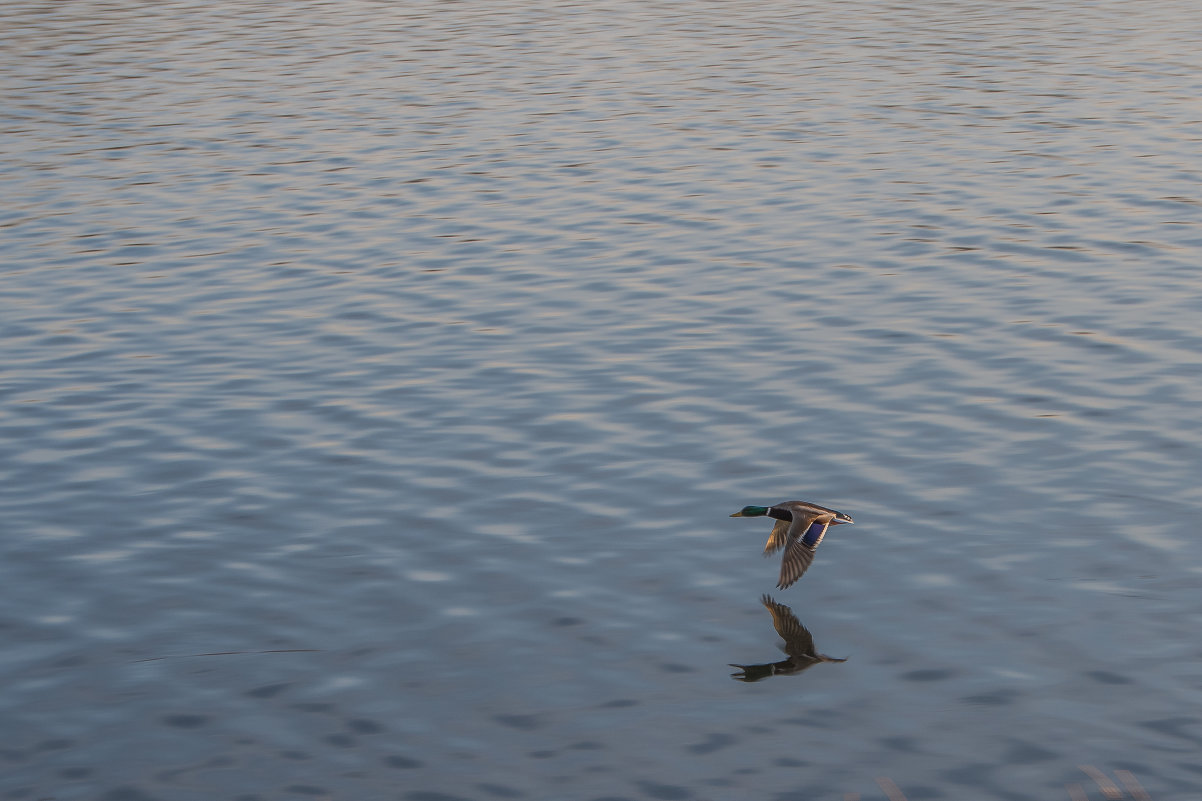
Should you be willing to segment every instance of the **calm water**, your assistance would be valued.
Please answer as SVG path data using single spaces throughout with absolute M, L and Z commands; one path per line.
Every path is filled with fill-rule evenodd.
M 33 799 L 772 799 L 884 799 L 883 776 L 917 799 L 1066 799 L 1066 783 L 1100 789 L 1078 766 L 1132 774 L 1157 801 L 1202 794 L 1202 425 L 1202 19 L 1193 0 L 873 3 L 678 2 L 520 3 L 9 2 L 0 7 L 2 243 L 0 385 L 0 799 Z M 828 535 L 813 568 L 793 589 L 773 591 L 778 564 L 760 559 L 767 523 L 726 517 L 743 504 L 810 498 L 856 518 Z M 763 592 L 790 606 L 823 653 L 849 660 L 753 683 L 733 682 L 729 665 L 782 660 Z

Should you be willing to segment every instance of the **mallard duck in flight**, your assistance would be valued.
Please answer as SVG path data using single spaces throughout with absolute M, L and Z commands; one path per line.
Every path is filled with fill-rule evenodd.
M 732 678 L 746 682 L 752 682 L 774 675 L 795 675 L 821 662 L 845 662 L 846 658 L 836 658 L 817 653 L 811 633 L 797 618 L 789 607 L 778 603 L 765 593 L 760 601 L 771 613 L 776 631 L 784 640 L 784 651 L 788 658 L 774 663 L 748 665 L 730 664 L 740 669 L 739 673 L 732 674 Z
M 778 521 L 773 528 L 764 550 L 764 555 L 769 556 L 784 547 L 780 576 L 777 587 L 782 590 L 790 586 L 802 576 L 813 561 L 815 551 L 824 537 L 829 526 L 854 523 L 850 516 L 806 501 L 786 501 L 769 506 L 746 506 L 730 517 L 751 517 L 768 516 Z

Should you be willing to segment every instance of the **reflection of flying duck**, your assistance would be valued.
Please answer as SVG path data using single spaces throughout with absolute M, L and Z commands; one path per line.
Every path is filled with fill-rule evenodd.
M 749 517 L 768 516 L 778 521 L 773 528 L 764 550 L 765 557 L 784 547 L 778 589 L 784 589 L 790 586 L 802 576 L 813 561 L 815 552 L 830 525 L 849 524 L 853 522 L 851 517 L 843 513 L 804 501 L 786 501 L 768 507 L 747 506 L 730 517 Z
M 771 613 L 776 631 L 784 640 L 783 650 L 788 658 L 779 662 L 754 665 L 745 665 L 731 664 L 731 666 L 739 668 L 741 672 L 732 674 L 732 678 L 746 682 L 753 682 L 774 675 L 791 675 L 799 673 L 819 663 L 826 662 L 845 662 L 846 658 L 835 658 L 816 653 L 812 635 L 799 621 L 788 606 L 777 603 L 767 595 L 761 597 L 762 603 Z

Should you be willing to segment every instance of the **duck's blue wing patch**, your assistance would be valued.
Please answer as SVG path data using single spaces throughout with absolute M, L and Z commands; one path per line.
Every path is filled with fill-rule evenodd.
M 806 531 L 801 540 L 803 544 L 812 549 L 817 547 L 822 540 L 830 522 L 814 522 Z

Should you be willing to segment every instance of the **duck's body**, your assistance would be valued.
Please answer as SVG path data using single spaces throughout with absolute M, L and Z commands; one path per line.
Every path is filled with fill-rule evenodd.
M 812 635 L 793 613 L 790 607 L 775 602 L 771 597 L 764 595 L 760 601 L 771 613 L 776 631 L 784 640 L 784 651 L 788 658 L 779 662 L 753 665 L 730 664 L 740 669 L 740 673 L 732 674 L 732 678 L 746 682 L 752 682 L 774 675 L 795 675 L 819 663 L 828 662 L 845 662 L 846 658 L 835 658 L 816 652 Z
M 730 517 L 749 517 L 768 516 L 777 521 L 765 546 L 764 555 L 769 556 L 784 547 L 778 589 L 784 589 L 790 586 L 802 576 L 813 561 L 815 551 L 831 525 L 848 524 L 853 522 L 851 516 L 807 501 L 785 501 L 768 507 L 747 506 Z

